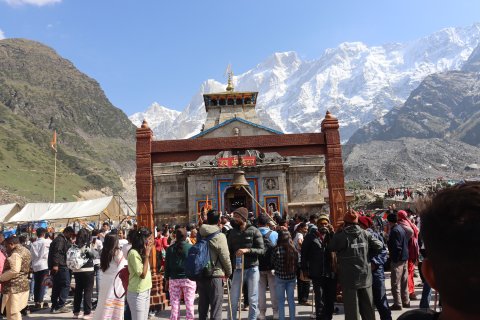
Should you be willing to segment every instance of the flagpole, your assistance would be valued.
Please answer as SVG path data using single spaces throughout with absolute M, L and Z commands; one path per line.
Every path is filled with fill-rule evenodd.
M 55 150 L 55 154 L 54 169 L 54 178 L 53 195 L 53 203 L 56 203 L 56 183 L 57 167 L 57 153 Z

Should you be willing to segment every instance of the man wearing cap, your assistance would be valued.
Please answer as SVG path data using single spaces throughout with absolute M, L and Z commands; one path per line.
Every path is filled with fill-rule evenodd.
M 402 310 L 402 307 L 410 307 L 410 304 L 408 288 L 408 270 L 407 263 L 409 255 L 408 248 L 408 237 L 404 228 L 397 223 L 397 213 L 390 213 L 387 217 L 390 227 L 389 239 L 387 243 L 391 261 L 391 277 L 392 295 L 395 303 L 389 308 L 392 310 Z
M 329 244 L 328 248 L 337 253 L 337 259 L 339 267 L 340 282 L 343 290 L 343 295 L 345 314 L 345 320 L 375 320 L 372 292 L 372 280 L 371 267 L 369 259 L 370 254 L 378 254 L 382 248 L 382 243 L 358 225 L 358 214 L 353 210 L 349 208 L 344 217 L 344 224 L 342 229 L 335 234 Z
M 382 249 L 380 253 L 376 255 L 372 255 L 370 259 L 372 271 L 372 286 L 373 300 L 377 310 L 379 312 L 381 320 L 392 320 L 391 312 L 388 303 L 386 292 L 385 284 L 384 265 L 387 260 L 387 250 L 382 236 L 374 229 L 374 225 L 372 219 L 366 216 L 360 216 L 358 220 L 361 228 L 371 233 L 373 237 L 382 242 Z
M 233 219 L 231 223 L 233 227 L 228 237 L 228 246 L 232 263 L 235 268 L 233 276 L 231 295 L 231 301 L 233 320 L 236 320 L 241 287 L 242 269 L 243 269 L 243 281 L 247 283 L 248 291 L 249 307 L 248 320 L 256 320 L 259 314 L 258 309 L 258 302 L 259 266 L 258 256 L 264 254 L 264 245 L 262 235 L 258 229 L 252 225 L 248 219 L 248 209 L 241 207 L 233 211 Z M 243 256 L 243 266 L 242 268 L 241 261 Z M 240 262 L 237 264 L 237 257 Z M 228 316 L 230 320 L 230 314 Z
M 329 215 L 321 214 L 316 223 L 310 227 L 309 232 L 305 237 L 301 250 L 301 269 L 304 276 L 311 278 L 315 295 L 315 312 L 317 320 L 332 319 L 334 310 L 334 304 L 336 296 L 336 280 L 333 263 L 334 254 L 328 249 L 328 244 L 333 236 L 333 228 L 330 224 Z

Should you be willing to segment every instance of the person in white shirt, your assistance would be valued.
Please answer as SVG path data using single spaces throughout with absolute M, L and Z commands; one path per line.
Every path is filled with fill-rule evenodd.
M 34 308 L 38 309 L 43 308 L 43 301 L 46 290 L 46 288 L 43 284 L 43 281 L 46 275 L 47 276 L 49 272 L 48 265 L 48 258 L 50 245 L 52 241 L 45 238 L 46 230 L 47 229 L 41 228 L 36 229 L 37 236 L 37 240 L 31 244 L 30 250 L 32 259 L 32 267 L 34 278 L 34 300 L 35 304 Z
M 128 241 L 125 236 L 125 231 L 123 229 L 119 229 L 118 232 L 119 247 L 120 251 L 123 247 L 123 246 L 128 244 Z
M 109 232 L 110 234 L 111 229 L 110 224 L 108 222 L 104 222 L 102 225 L 102 227 L 101 231 L 98 235 L 98 238 L 102 243 L 103 244 L 105 237 Z

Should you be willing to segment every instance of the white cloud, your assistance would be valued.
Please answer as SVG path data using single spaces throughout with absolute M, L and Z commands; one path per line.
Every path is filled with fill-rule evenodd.
M 0 29 L 0 40 L 5 39 L 5 35 L 3 31 Z
M 3 1 L 12 6 L 32 5 L 39 6 L 51 5 L 52 4 L 59 3 L 63 0 L 3 0 Z

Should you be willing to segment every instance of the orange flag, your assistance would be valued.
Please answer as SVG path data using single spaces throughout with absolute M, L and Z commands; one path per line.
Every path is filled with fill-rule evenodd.
M 204 205 L 204 211 L 206 212 L 210 209 L 209 206 L 209 202 L 208 195 L 207 195 L 205 204 Z
M 51 142 L 51 146 L 54 151 L 57 152 L 57 134 L 55 129 Z

